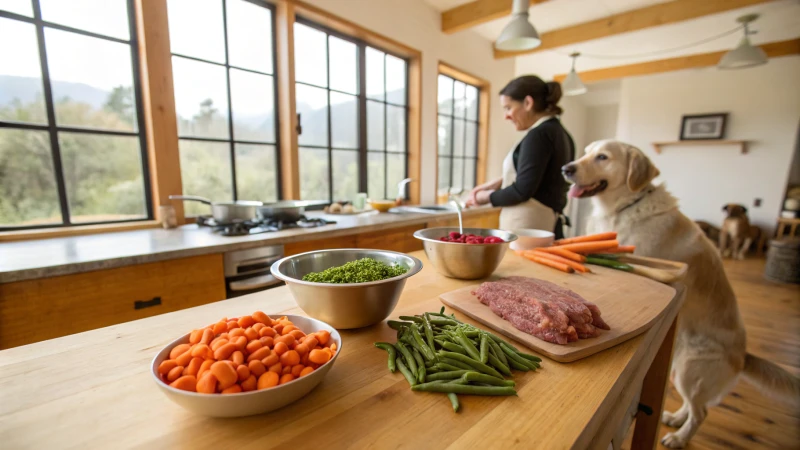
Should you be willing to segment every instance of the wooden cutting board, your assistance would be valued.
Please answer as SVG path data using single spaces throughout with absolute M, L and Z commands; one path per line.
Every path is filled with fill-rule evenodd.
M 549 343 L 517 329 L 509 322 L 494 314 L 489 307 L 481 303 L 472 293 L 479 285 L 475 285 L 441 294 L 440 298 L 444 304 L 547 357 L 559 362 L 571 362 L 594 354 L 630 339 L 646 331 L 671 302 L 676 293 L 674 288 L 643 277 L 615 270 L 592 266 L 592 274 L 567 274 L 558 272 L 540 265 L 533 277 L 549 281 L 576 292 L 585 299 L 598 305 L 604 319 L 612 330 L 601 330 L 598 337 L 580 340 L 564 345 Z

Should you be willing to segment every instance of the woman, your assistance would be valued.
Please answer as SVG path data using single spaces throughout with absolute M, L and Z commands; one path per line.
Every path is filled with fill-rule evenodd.
M 561 215 L 567 202 L 568 185 L 561 175 L 561 167 L 574 159 L 574 142 L 558 118 L 563 110 L 557 105 L 562 95 L 561 86 L 556 82 L 545 82 L 538 77 L 530 75 L 514 79 L 500 91 L 500 100 L 504 110 L 504 117 L 512 122 L 518 131 L 527 131 L 525 137 L 508 154 L 503 163 L 503 177 L 473 188 L 467 201 L 468 206 L 487 204 L 503 207 L 500 216 L 500 228 L 508 230 L 529 228 L 554 231 L 557 239 L 563 237 Z

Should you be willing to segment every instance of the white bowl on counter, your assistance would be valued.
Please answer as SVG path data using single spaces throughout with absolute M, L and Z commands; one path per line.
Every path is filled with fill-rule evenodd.
M 342 338 L 335 328 L 321 321 L 304 316 L 286 315 L 288 319 L 304 333 L 311 333 L 322 330 L 328 330 L 332 342 L 336 343 L 337 349 L 330 360 L 306 376 L 298 378 L 285 384 L 266 389 L 232 394 L 207 394 L 185 391 L 171 387 L 160 379 L 157 369 L 164 360 L 168 359 L 170 351 L 179 344 L 188 343 L 190 334 L 185 335 L 170 343 L 156 355 L 151 364 L 151 374 L 156 384 L 169 399 L 183 408 L 200 415 L 212 417 L 241 417 L 265 413 L 275 410 L 294 402 L 305 396 L 321 382 L 332 367 L 342 350 Z
M 537 248 L 550 246 L 554 240 L 554 233 L 549 231 L 534 229 L 516 229 L 511 231 L 512 233 L 518 236 L 518 239 L 510 244 L 510 248 L 516 251 L 531 250 Z

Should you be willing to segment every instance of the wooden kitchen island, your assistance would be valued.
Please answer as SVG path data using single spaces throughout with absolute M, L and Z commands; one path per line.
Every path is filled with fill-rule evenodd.
M 643 334 L 617 346 L 573 363 L 561 364 L 544 358 L 540 371 L 514 374 L 519 397 L 461 397 L 462 412 L 455 414 L 445 395 L 412 392 L 401 374 L 388 372 L 385 352 L 372 347 L 374 341 L 394 341 L 396 333 L 383 323 L 363 329 L 343 331 L 341 354 L 322 384 L 300 401 L 270 414 L 238 419 L 214 419 L 197 416 L 172 403 L 157 388 L 150 372 L 150 361 L 161 348 L 181 334 L 215 321 L 261 310 L 269 314 L 300 313 L 287 287 L 281 288 L 20 347 L 0 351 L 0 447 L 12 449 L 35 448 L 437 448 L 606 449 L 641 387 L 641 401 L 653 414 L 638 413 L 633 448 L 653 449 L 668 370 L 676 316 L 682 300 L 682 288 L 655 324 Z M 444 278 L 430 266 L 423 252 L 414 252 L 426 267 L 409 280 L 392 317 L 440 309 L 437 295 L 475 283 Z M 525 275 L 531 266 L 510 251 L 495 275 Z M 35 328 L 38 318 L 30 316 L 29 325 Z

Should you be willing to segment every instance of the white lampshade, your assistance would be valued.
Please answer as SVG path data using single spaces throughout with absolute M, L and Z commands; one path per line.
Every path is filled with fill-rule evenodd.
M 533 49 L 537 47 L 542 43 L 538 33 L 528 19 L 528 0 L 514 0 L 513 6 L 512 19 L 502 31 L 495 44 L 495 49 L 506 51 L 517 51 Z
M 737 69 L 751 67 L 766 64 L 768 61 L 768 57 L 764 50 L 757 46 L 753 46 L 747 36 L 744 36 L 736 48 L 726 53 L 721 59 L 717 67 L 720 69 Z
M 562 91 L 565 96 L 573 96 L 586 93 L 588 90 L 578 75 L 575 69 L 575 62 L 580 53 L 574 53 L 570 55 L 573 58 L 571 71 L 568 74 L 562 84 Z
M 738 18 L 737 22 L 743 24 L 744 35 L 736 48 L 728 52 L 722 57 L 717 66 L 720 69 L 735 69 L 746 68 L 766 64 L 768 61 L 768 57 L 764 50 L 757 46 L 753 46 L 750 41 L 749 35 L 754 33 L 749 30 L 748 24 L 756 20 L 760 16 L 757 14 L 750 14 Z

